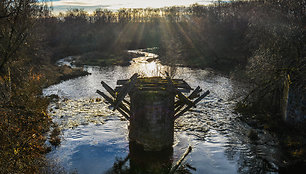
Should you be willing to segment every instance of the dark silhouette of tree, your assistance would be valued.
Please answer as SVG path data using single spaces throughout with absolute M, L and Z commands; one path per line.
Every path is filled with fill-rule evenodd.
M 26 40 L 31 33 L 30 32 L 31 28 L 34 26 L 36 19 L 34 18 L 40 15 L 38 14 L 42 12 L 39 6 L 35 5 L 37 2 L 37 0 L 4 0 L 0 2 L 0 43 L 0 69 L 2 72 L 6 63 L 14 59 L 17 51 L 21 48 L 23 44 L 26 44 Z

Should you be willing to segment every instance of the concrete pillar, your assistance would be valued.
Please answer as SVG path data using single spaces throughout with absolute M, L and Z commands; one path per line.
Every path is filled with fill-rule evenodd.
M 167 148 L 172 147 L 173 143 L 174 135 L 174 118 L 173 120 L 174 112 L 174 93 L 166 90 L 144 90 L 137 88 L 130 93 L 129 93 L 131 101 L 131 113 L 129 129 L 129 137 L 130 141 L 135 142 L 143 146 L 145 151 L 159 151 Z

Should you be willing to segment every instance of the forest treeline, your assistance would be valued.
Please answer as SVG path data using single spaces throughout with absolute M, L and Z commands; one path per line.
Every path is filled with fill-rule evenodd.
M 158 53 L 163 63 L 170 64 L 178 64 L 191 67 L 204 68 L 209 67 L 227 73 L 233 73 L 241 79 L 249 81 L 253 89 L 249 95 L 241 102 L 240 109 L 247 107 L 256 111 L 261 107 L 260 111 L 277 112 L 281 110 L 281 96 L 284 80 L 290 78 L 290 83 L 301 91 L 305 91 L 303 87 L 304 81 L 303 75 L 305 71 L 305 0 L 255 0 L 251 1 L 240 1 L 220 2 L 207 6 L 203 6 L 195 4 L 188 7 L 169 7 L 154 9 L 149 8 L 143 9 L 121 9 L 117 11 L 112 11 L 104 9 L 96 9 L 92 15 L 81 9 L 71 9 L 59 15 L 42 19 L 44 24 L 48 47 L 52 48 L 53 57 L 54 61 L 60 58 L 70 55 L 84 55 L 84 59 L 107 59 L 109 54 L 120 54 L 123 50 L 155 47 L 159 48 Z
M 66 56 L 79 55 L 85 59 L 107 59 L 117 57 L 121 59 L 127 59 L 123 50 L 153 47 L 158 47 L 161 62 L 174 66 L 178 64 L 191 67 L 202 68 L 211 68 L 233 76 L 250 84 L 250 92 L 237 106 L 237 110 L 259 115 L 263 122 L 278 120 L 282 117 L 284 93 L 286 86 L 290 86 L 291 98 L 289 102 L 292 118 L 300 118 L 296 113 L 305 113 L 306 75 L 305 43 L 306 5 L 306 0 L 267 0 L 233 1 L 219 2 L 210 6 L 193 5 L 186 7 L 170 7 L 155 9 L 121 9 L 117 11 L 97 9 L 92 15 L 81 9 L 70 9 L 56 16 L 52 15 L 50 8 L 43 4 L 38 4 L 36 0 L 1 0 L 0 5 L 0 111 L 1 115 L 0 124 L 1 165 L 0 170 L 10 173 L 35 173 L 42 164 L 42 155 L 47 149 L 44 145 L 44 132 L 48 131 L 51 123 L 46 113 L 48 101 L 40 96 L 42 88 L 58 70 L 53 65 L 55 61 Z M 297 155 L 302 162 L 306 155 L 301 151 L 306 143 L 303 139 L 298 146 L 288 147 L 290 152 L 300 151 Z M 296 159 L 294 154 L 288 154 L 292 159 Z M 105 66 L 105 62 L 99 65 Z
M 60 68 L 50 63 L 51 61 L 51 55 L 46 40 L 44 28 L 41 24 L 41 19 L 46 18 L 50 13 L 49 7 L 37 3 L 37 0 L 1 0 L 0 3 L 0 157 L 0 173 L 38 173 L 43 169 L 47 171 L 47 162 L 44 155 L 51 150 L 51 147 L 46 145 L 46 139 L 51 143 L 52 139 L 57 140 L 58 131 L 52 131 L 53 138 L 47 134 L 52 128 L 52 121 L 48 114 L 47 108 L 49 103 L 49 99 L 42 97 L 42 88 L 59 81 L 63 75 L 62 71 L 73 71 L 67 67 Z
M 190 66 L 211 67 L 222 69 L 226 69 L 230 63 L 230 69 L 237 65 L 245 66 L 249 58 L 255 50 L 261 43 L 263 34 L 261 30 L 267 30 L 278 25 L 295 25 L 303 29 L 303 24 L 305 8 L 305 3 L 303 0 L 295 1 L 270 1 L 258 0 L 256 1 L 234 1 L 230 3 L 220 3 L 208 6 L 193 5 L 189 7 L 171 7 L 155 9 L 121 9 L 117 11 L 112 11 L 104 9 L 97 9 L 94 13 L 90 15 L 85 11 L 81 9 L 71 9 L 64 13 L 60 13 L 59 16 L 47 18 L 48 41 L 51 47 L 57 48 L 55 58 L 62 58 L 65 54 L 70 55 L 91 51 L 107 51 L 142 48 L 153 47 L 159 47 L 161 54 L 166 56 L 165 60 L 173 59 L 172 57 L 178 58 L 186 64 Z

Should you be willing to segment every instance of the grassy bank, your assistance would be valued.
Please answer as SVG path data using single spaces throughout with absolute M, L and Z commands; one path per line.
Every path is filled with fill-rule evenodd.
M 121 51 L 113 52 L 99 52 L 97 51 L 85 53 L 78 56 L 77 57 L 74 63 L 77 66 L 89 65 L 90 66 L 110 66 L 115 65 L 126 66 L 130 65 L 130 61 L 132 57 L 134 56 L 126 51 L 120 50 Z
M 72 68 L 68 66 L 64 65 L 65 66 L 58 66 L 51 64 L 47 64 L 49 65 L 42 65 L 40 70 L 43 75 L 45 79 L 45 81 L 43 85 L 41 86 L 44 88 L 54 84 L 56 84 L 62 81 L 71 79 L 76 78 L 82 76 L 89 75 L 89 73 L 83 70 L 84 69 L 80 67 L 78 68 Z
M 50 99 L 41 96 L 43 88 L 53 84 L 59 83 L 60 81 L 88 74 L 81 69 L 75 69 L 65 66 L 58 67 L 52 64 L 37 65 L 33 64 L 26 64 L 22 61 L 19 61 L 12 64 L 9 75 L 3 76 L 0 80 L 1 93 L 0 112 L 1 119 L 0 120 L 0 173 L 36 173 L 49 164 L 45 159 L 45 154 L 52 149 L 45 144 L 46 141 L 50 141 L 52 145 L 60 143 L 53 140 L 59 140 L 54 133 L 54 130 L 49 136 L 48 132 L 53 124 L 47 113 L 47 109 Z M 22 64 L 23 70 L 18 66 Z M 37 66 L 40 68 L 35 68 Z
M 0 167 L 1 173 L 35 173 L 39 171 L 42 167 L 46 166 L 46 162 L 44 159 L 44 154 L 48 152 L 50 148 L 45 146 L 46 134 L 49 129 L 51 122 L 46 113 L 46 109 L 48 102 L 44 99 L 37 99 L 37 104 L 41 105 L 34 108 L 28 108 L 30 107 L 12 105 L 0 106 L 1 121 L 0 122 L 0 135 L 1 139 L 0 144 L 1 149 L 0 153 L 1 157 L 0 162 Z

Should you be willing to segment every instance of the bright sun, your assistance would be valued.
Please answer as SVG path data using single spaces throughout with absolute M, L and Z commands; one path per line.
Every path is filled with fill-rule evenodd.
M 53 6 L 55 11 L 57 12 L 61 12 L 65 11 L 70 8 L 84 8 L 85 11 L 91 12 L 98 8 L 105 8 L 111 10 L 116 10 L 122 8 L 158 8 L 170 6 L 189 6 L 189 5 L 197 3 L 201 5 L 206 5 L 217 0 L 151 0 L 153 1 L 145 0 L 47 0 Z

